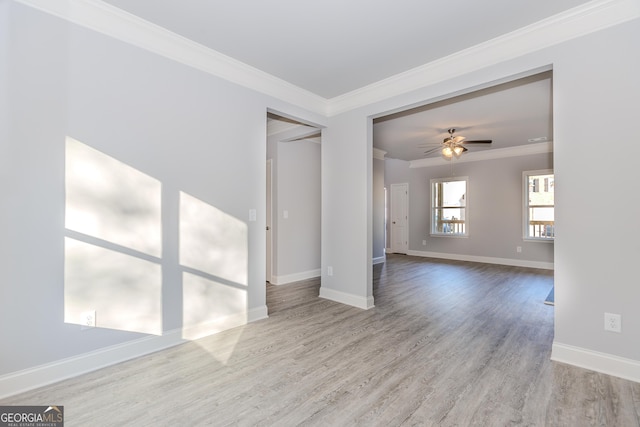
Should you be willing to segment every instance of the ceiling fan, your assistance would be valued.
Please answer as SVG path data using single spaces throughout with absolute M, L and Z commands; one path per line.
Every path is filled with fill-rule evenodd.
M 464 152 L 469 150 L 462 144 L 491 144 L 493 140 L 465 140 L 465 136 L 454 135 L 455 131 L 455 128 L 448 129 L 449 136 L 445 138 L 442 143 L 438 143 L 438 146 L 430 149 L 424 152 L 425 156 L 434 152 L 441 150 L 443 156 L 447 158 L 458 157 Z M 434 144 L 428 144 L 427 145 L 423 145 L 420 147 L 428 147 Z

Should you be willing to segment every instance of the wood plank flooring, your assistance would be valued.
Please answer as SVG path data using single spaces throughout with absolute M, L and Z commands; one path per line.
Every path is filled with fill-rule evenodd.
M 0 404 L 64 404 L 66 426 L 203 426 L 299 426 L 511 426 L 640 426 L 640 384 L 549 361 L 553 336 L 553 307 L 543 303 L 554 282 L 551 271 L 390 255 L 384 265 L 374 266 L 375 308 L 365 311 L 318 298 L 319 279 L 281 286 L 267 286 L 270 318 L 0 401 Z

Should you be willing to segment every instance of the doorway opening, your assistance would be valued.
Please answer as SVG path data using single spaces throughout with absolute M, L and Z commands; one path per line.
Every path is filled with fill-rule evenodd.
M 446 259 L 511 265 L 554 270 L 554 252 L 550 219 L 544 219 L 545 239 L 527 239 L 522 224 L 531 224 L 522 216 L 523 206 L 523 192 L 520 184 L 523 170 L 554 169 L 553 139 L 553 71 L 550 65 L 473 87 L 464 88 L 454 93 L 372 116 L 372 149 L 386 152 L 384 185 L 390 192 L 385 208 L 389 210 L 387 251 L 413 255 Z M 430 180 L 468 175 L 471 211 L 467 210 L 469 224 L 475 226 L 466 233 L 444 233 L 433 227 L 434 200 Z M 408 193 L 411 220 L 407 227 L 408 248 L 403 247 L 403 231 L 393 232 L 402 217 L 399 198 L 402 186 L 410 182 Z M 451 129 L 471 142 L 453 160 L 444 153 L 446 138 L 451 136 Z M 439 223 L 461 224 L 462 219 L 457 215 Z M 451 171 L 455 160 L 455 176 Z
M 266 282 L 270 285 L 282 285 L 303 280 L 319 277 L 321 272 L 321 236 L 320 232 L 321 214 L 321 132 L 320 128 L 271 112 L 267 112 L 267 174 L 266 256 Z

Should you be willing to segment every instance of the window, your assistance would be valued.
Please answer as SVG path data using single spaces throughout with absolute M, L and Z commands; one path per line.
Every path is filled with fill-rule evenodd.
M 541 240 L 552 241 L 555 235 L 554 222 L 554 175 L 552 170 L 540 170 L 536 171 L 527 171 L 523 172 L 524 196 L 524 238 L 532 240 Z
M 468 236 L 468 225 L 466 220 L 468 213 L 468 199 L 467 195 L 468 177 L 458 177 L 454 178 L 431 179 L 431 232 L 434 235 L 463 236 Z

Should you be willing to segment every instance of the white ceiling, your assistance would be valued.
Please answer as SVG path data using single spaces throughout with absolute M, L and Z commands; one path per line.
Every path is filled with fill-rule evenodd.
M 440 144 L 447 135 L 448 128 L 456 128 L 456 135 L 464 136 L 468 140 L 492 140 L 491 145 L 467 145 L 469 153 L 518 146 L 544 141 L 552 141 L 552 82 L 551 71 L 532 76 L 410 110 L 374 120 L 373 146 L 387 152 L 386 157 L 411 161 L 425 157 L 424 152 L 429 149 L 421 146 L 427 144 Z M 440 153 L 436 151 L 426 157 L 439 157 Z
M 311 2 L 296 0 L 244 0 L 226 1 L 194 0 L 104 0 L 112 5 L 325 98 L 331 98 L 365 86 L 520 28 L 587 2 L 583 0 L 558 0 L 550 1 L 528 0 L 327 0 Z
M 481 2 L 469 0 L 326 0 L 314 3 L 297 0 L 243 0 L 224 2 L 204 0 L 105 0 L 105 2 L 324 98 L 331 99 L 534 23 L 587 2 L 583 0 L 486 0 Z M 374 121 L 374 147 L 387 151 L 387 157 L 408 160 L 421 159 L 425 153 L 417 145 L 442 141 L 448 128 L 454 127 L 468 139 L 492 139 L 491 149 L 527 144 L 530 138 L 544 137 L 552 141 L 551 78 L 548 74 L 542 79 L 536 78 L 441 102 L 406 113 L 401 113 Z M 471 146 L 470 151 L 486 150 L 481 146 Z

